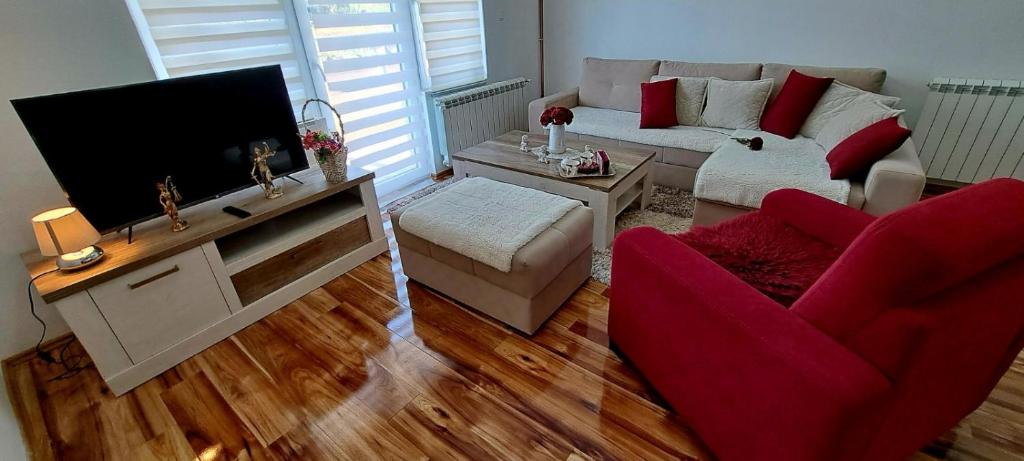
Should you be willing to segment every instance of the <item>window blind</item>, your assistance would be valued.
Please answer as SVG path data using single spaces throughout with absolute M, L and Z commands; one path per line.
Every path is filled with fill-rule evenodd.
M 127 0 L 130 10 L 158 78 L 177 77 L 267 65 L 280 65 L 285 78 L 290 98 L 297 115 L 304 101 L 314 94 L 310 69 L 306 59 L 292 6 L 290 0 Z
M 482 7 L 482 0 L 413 0 L 415 4 L 415 17 L 421 65 L 421 78 L 425 90 L 434 92 L 483 81 L 487 79 L 486 54 Z
M 339 112 L 345 125 L 350 164 L 376 172 L 378 193 L 383 194 L 422 179 L 429 174 L 430 158 L 426 150 L 422 89 L 419 84 L 415 42 L 408 0 L 385 1 L 379 0 L 308 0 L 308 14 L 330 101 Z

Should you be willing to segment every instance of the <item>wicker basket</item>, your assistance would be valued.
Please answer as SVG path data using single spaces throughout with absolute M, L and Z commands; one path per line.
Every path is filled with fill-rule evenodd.
M 306 126 L 308 121 L 306 114 L 307 107 L 313 102 L 325 105 L 333 112 L 337 119 L 339 131 L 331 132 L 329 135 L 339 142 L 341 148 L 335 151 L 325 155 L 313 152 L 326 179 L 330 183 L 342 182 L 346 179 L 347 171 L 347 167 L 348 147 L 344 145 L 345 137 L 344 126 L 339 113 L 326 101 L 319 99 L 309 99 L 304 103 L 301 113 L 303 126 Z M 302 128 L 305 130 L 303 135 L 311 131 L 307 128 Z

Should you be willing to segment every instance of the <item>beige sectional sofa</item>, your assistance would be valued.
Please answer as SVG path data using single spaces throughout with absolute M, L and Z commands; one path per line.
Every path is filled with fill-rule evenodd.
M 834 78 L 838 81 L 869 92 L 880 93 L 887 73 L 882 69 L 864 68 L 841 68 L 752 63 L 702 63 L 650 60 L 617 60 L 586 58 L 583 63 L 581 82 L 579 87 L 532 101 L 529 106 L 530 130 L 543 133 L 544 129 L 539 123 L 540 115 L 546 107 L 561 106 L 573 108 L 577 119 L 567 127 L 567 138 L 593 142 L 597 145 L 618 145 L 653 149 L 656 153 L 654 172 L 656 183 L 692 190 L 699 168 L 716 148 L 718 142 L 728 139 L 729 135 L 695 127 L 677 127 L 671 130 L 658 130 L 655 137 L 650 130 L 640 130 L 636 122 L 640 108 L 640 83 L 647 82 L 655 75 L 686 77 L 710 77 L 728 80 L 756 80 L 770 78 L 775 80 L 772 97 L 778 93 L 790 71 L 794 69 L 806 74 Z M 875 163 L 863 181 L 851 183 L 848 205 L 878 216 L 918 201 L 926 180 L 916 150 L 910 139 L 905 144 L 884 159 Z M 730 204 L 698 200 L 697 224 L 710 224 L 750 210 Z

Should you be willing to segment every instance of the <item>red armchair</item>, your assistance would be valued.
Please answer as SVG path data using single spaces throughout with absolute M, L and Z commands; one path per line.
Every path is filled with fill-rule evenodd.
M 757 238 L 770 243 L 772 236 L 836 250 L 814 253 L 826 260 L 822 270 L 788 308 L 750 285 L 751 272 L 730 272 L 687 244 L 688 233 L 674 237 L 648 227 L 623 232 L 614 242 L 609 329 L 610 339 L 722 460 L 903 460 L 948 429 L 982 403 L 1024 345 L 1024 183 L 1004 178 L 977 185 L 919 203 L 878 219 L 812 195 L 793 190 L 776 191 L 765 198 L 762 210 L 699 232 L 737 237 L 744 226 L 756 227 Z

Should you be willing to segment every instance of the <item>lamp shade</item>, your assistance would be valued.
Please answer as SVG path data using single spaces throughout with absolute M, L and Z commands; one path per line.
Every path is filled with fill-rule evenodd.
M 93 245 L 100 240 L 100 235 L 97 231 L 75 207 L 64 207 L 40 213 L 32 218 L 33 228 L 41 254 L 45 256 L 57 256 L 80 251 Z

